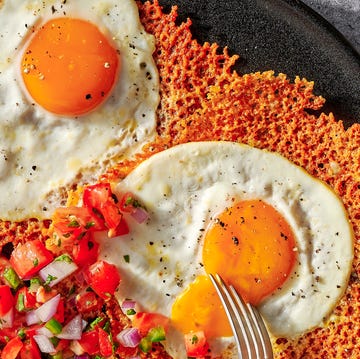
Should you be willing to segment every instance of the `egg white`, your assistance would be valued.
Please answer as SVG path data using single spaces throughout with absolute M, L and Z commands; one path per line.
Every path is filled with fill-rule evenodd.
M 132 191 L 148 209 L 150 218 L 146 224 L 138 224 L 129 217 L 130 233 L 116 240 L 101 240 L 101 257 L 116 264 L 121 272 L 122 280 L 119 290 L 120 297 L 134 299 L 146 310 L 170 316 L 173 302 L 190 283 L 200 274 L 204 274 L 202 263 L 202 245 L 204 230 L 214 216 L 236 201 L 251 199 L 261 199 L 270 204 L 284 216 L 292 228 L 296 238 L 298 259 L 290 279 L 279 289 L 261 303 L 260 310 L 268 325 L 271 334 L 275 336 L 294 337 L 314 327 L 322 324 L 344 292 L 350 272 L 353 255 L 353 234 L 344 207 L 339 199 L 328 186 L 278 154 L 231 142 L 200 142 L 180 145 L 155 155 L 141 164 L 118 185 L 117 192 Z M 182 344 L 170 339 L 168 345 L 172 354 L 179 358 L 185 357 Z
M 48 218 L 52 210 L 60 204 L 61 198 L 59 188 L 72 184 L 93 181 L 119 156 L 130 156 L 155 135 L 156 119 L 155 112 L 159 102 L 159 82 L 157 70 L 152 57 L 155 45 L 153 36 L 146 33 L 140 21 L 136 3 L 132 0 L 83 0 L 54 1 L 12 0 L 1 1 L 0 10 L 0 189 L 2 196 L 0 203 L 0 219 L 19 220 L 31 217 Z M 91 21 L 104 33 L 119 51 L 121 67 L 119 78 L 111 95 L 104 104 L 88 114 L 75 118 L 53 115 L 34 103 L 27 93 L 23 85 L 20 70 L 21 56 L 36 26 L 61 16 L 81 18 Z

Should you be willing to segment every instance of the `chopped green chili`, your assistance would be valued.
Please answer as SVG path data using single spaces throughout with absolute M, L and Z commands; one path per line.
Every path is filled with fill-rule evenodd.
M 15 290 L 20 286 L 22 282 L 21 280 L 15 271 L 12 267 L 9 267 L 4 270 L 3 275 L 6 280 L 11 288 L 15 289 Z
M 54 260 L 57 261 L 63 261 L 68 263 L 72 263 L 73 262 L 71 257 L 69 255 L 65 254 L 64 254 L 62 255 L 61 255 Z
M 165 340 L 165 331 L 163 327 L 160 326 L 150 329 L 147 335 L 151 342 L 159 342 Z
M 61 333 L 62 329 L 62 324 L 57 320 L 55 318 L 51 318 L 45 325 L 45 327 L 49 330 L 54 334 L 56 335 Z
M 23 293 L 19 293 L 18 296 L 17 302 L 16 303 L 16 307 L 17 311 L 21 312 L 25 310 L 25 302 L 24 300 L 25 298 Z
M 145 337 L 141 339 L 139 344 L 139 348 L 142 352 L 147 353 L 151 350 L 152 346 L 152 342 L 151 341 L 148 337 Z

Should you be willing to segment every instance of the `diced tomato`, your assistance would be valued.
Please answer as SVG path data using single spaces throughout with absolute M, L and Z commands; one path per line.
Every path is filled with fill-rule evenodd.
M 13 268 L 19 276 L 23 279 L 28 279 L 35 274 L 42 268 L 48 264 L 53 260 L 53 256 L 51 252 L 47 250 L 43 243 L 38 239 L 33 240 L 25 242 L 24 244 L 19 244 L 13 251 L 10 258 L 10 262 Z
M 20 359 L 41 359 L 41 354 L 39 349 L 35 341 L 31 336 L 30 339 L 25 341 L 23 344 L 23 346 L 20 351 Z
M 16 309 L 20 312 L 31 310 L 36 308 L 36 297 L 34 294 L 30 293 L 28 288 L 26 287 L 22 287 L 16 292 L 15 299 Z
M 0 285 L 0 316 L 2 316 L 9 312 L 9 311 L 15 304 L 14 296 L 13 295 L 9 286 L 7 285 Z
M 73 247 L 73 260 L 79 267 L 83 267 L 92 264 L 97 260 L 99 252 L 99 245 L 95 240 L 92 232 L 88 232 L 85 236 L 78 241 L 78 243 L 75 243 Z
M 54 220 L 54 231 L 57 235 L 59 237 L 62 248 L 68 249 L 67 248 L 72 246 L 75 240 L 79 239 L 85 232 L 83 228 L 82 227 L 70 228 L 68 227 L 68 223 L 64 221 L 60 222 L 61 221 L 58 222 Z
M 17 328 L 11 327 L 13 328 L 1 328 L 0 331 L 0 342 L 1 344 L 5 344 L 8 342 L 9 338 L 12 338 L 17 335 Z
M 121 221 L 123 216 L 119 209 L 113 201 L 112 199 L 111 199 L 102 204 L 101 211 L 108 229 L 111 230 L 115 231 L 116 229 L 119 225 Z
M 26 336 L 29 338 L 33 338 L 34 335 L 36 335 L 38 330 L 43 327 L 43 324 L 36 324 L 26 328 L 25 333 L 26 331 Z
M 53 221 L 61 223 L 66 226 L 67 230 L 68 231 L 72 229 L 81 227 L 87 229 L 101 230 L 104 228 L 102 224 L 97 219 L 91 211 L 86 207 L 80 207 L 72 206 L 70 207 L 61 207 L 56 209 L 53 216 Z
M 161 314 L 157 313 L 138 312 L 133 316 L 132 321 L 132 323 L 133 327 L 137 328 L 142 336 L 146 336 L 150 329 L 157 327 L 163 327 L 166 332 L 170 321 L 169 318 Z
M 16 359 L 23 346 L 23 344 L 20 338 L 21 337 L 15 336 L 17 337 L 12 338 L 5 346 L 2 352 L 1 357 L 3 359 Z
M 89 354 L 90 355 L 95 355 L 99 353 L 99 338 L 98 331 L 97 329 L 93 329 L 93 330 L 86 332 L 83 333 L 81 339 L 78 340 L 78 342 L 85 352 Z
M 88 207 L 92 212 L 96 214 L 105 221 L 105 223 L 108 229 L 108 235 L 110 238 L 121 235 L 129 233 L 129 229 L 117 204 L 112 193 L 110 184 L 106 183 L 100 183 L 95 185 L 89 186 L 85 188 L 83 196 L 83 200 L 84 206 Z
M 65 319 L 65 307 L 64 298 L 61 298 L 58 305 L 56 313 L 55 313 L 53 318 L 57 320 L 58 322 L 63 323 L 64 323 Z
M 36 294 L 36 301 L 39 303 L 44 303 L 51 299 L 53 297 L 58 294 L 57 290 L 53 288 L 49 290 L 50 289 L 43 287 L 45 286 L 41 286 L 37 289 Z
M 103 303 L 103 301 L 98 298 L 95 293 L 90 291 L 86 291 L 76 296 L 75 302 L 77 309 L 81 314 L 86 313 L 88 313 L 92 311 L 100 310 L 101 307 Z
M 114 294 L 116 289 L 120 282 L 120 275 L 118 271 L 116 266 L 107 262 L 102 260 L 97 261 L 85 270 L 85 279 L 89 286 L 102 298 L 107 299 Z
M 132 192 L 126 192 L 121 198 L 119 202 L 119 206 L 121 211 L 124 213 L 132 213 L 136 211 L 136 208 L 140 206 L 139 202 L 138 202 Z
M 112 345 L 109 334 L 103 329 L 100 327 L 98 327 L 99 345 L 100 354 L 105 357 L 111 356 L 112 354 Z
M 55 348 L 57 352 L 62 351 L 63 351 L 69 348 L 70 344 L 71 341 L 69 340 L 61 339 L 58 343 Z
M 121 236 L 129 233 L 129 228 L 127 223 L 125 219 L 122 217 L 117 227 L 115 228 L 110 228 L 108 231 L 108 237 L 111 238 L 118 236 Z
M 109 183 L 99 183 L 94 185 L 88 186 L 84 189 L 83 198 L 83 204 L 91 210 L 95 209 L 97 211 L 101 213 L 103 204 L 111 198 L 112 198 L 112 194 L 111 187 Z
M 187 351 L 187 356 L 196 358 L 205 356 L 208 353 L 209 347 L 207 340 L 203 331 L 200 331 L 196 332 L 192 332 L 184 335 L 186 351 Z
M 88 230 L 95 231 L 99 231 L 105 229 L 104 221 L 100 219 L 86 207 L 77 207 L 73 206 L 71 207 L 62 207 L 56 209 L 53 215 L 54 230 L 61 237 L 62 241 L 64 241 L 71 244 L 74 241 L 80 239 Z

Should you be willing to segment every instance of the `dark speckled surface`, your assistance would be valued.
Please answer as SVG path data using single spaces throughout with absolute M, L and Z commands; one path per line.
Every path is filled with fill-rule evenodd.
M 346 37 L 356 49 L 360 53 L 360 0 L 301 0 L 308 5 L 324 17 Z
M 192 32 L 195 38 L 199 41 L 217 42 L 221 47 L 228 46 L 230 53 L 240 53 L 241 57 L 236 66 L 236 70 L 240 73 L 269 70 L 273 69 L 277 73 L 281 72 L 287 74 L 292 80 L 296 75 L 315 81 L 315 93 L 324 96 L 328 102 L 323 110 L 327 112 L 332 111 L 338 119 L 343 120 L 346 127 L 356 121 L 360 123 L 360 57 L 355 49 L 331 24 L 302 2 L 295 0 L 229 0 L 225 1 L 211 0 L 158 0 L 165 10 L 169 10 L 171 5 L 178 5 L 179 21 L 183 21 L 190 17 L 193 23 Z

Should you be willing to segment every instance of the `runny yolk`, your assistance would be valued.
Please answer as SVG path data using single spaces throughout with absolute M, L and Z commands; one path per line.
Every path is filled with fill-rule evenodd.
M 260 200 L 249 200 L 240 202 L 222 212 L 210 225 L 205 234 L 203 252 L 203 262 L 206 273 L 218 273 L 226 282 L 231 283 L 244 298 L 248 302 L 257 305 L 267 296 L 283 285 L 291 273 L 296 259 L 296 242 L 291 228 L 283 216 L 270 205 Z M 184 333 L 192 331 L 203 330 L 208 337 L 219 337 L 232 335 L 225 313 L 221 305 L 214 288 L 208 278 L 198 277 L 177 299 L 173 305 L 172 312 L 172 319 L 176 327 Z
M 193 283 L 177 298 L 172 307 L 171 319 L 174 326 L 181 332 L 185 334 L 194 331 L 203 330 L 207 338 L 223 336 L 232 336 L 231 328 L 220 300 L 208 276 L 203 275 L 197 277 Z
M 119 60 L 117 52 L 105 36 L 96 26 L 87 21 L 73 18 L 56 18 L 42 25 L 34 35 L 24 53 L 21 63 L 22 76 L 26 88 L 34 101 L 47 110 L 55 114 L 77 116 L 92 110 L 105 100 L 114 86 L 119 70 Z

